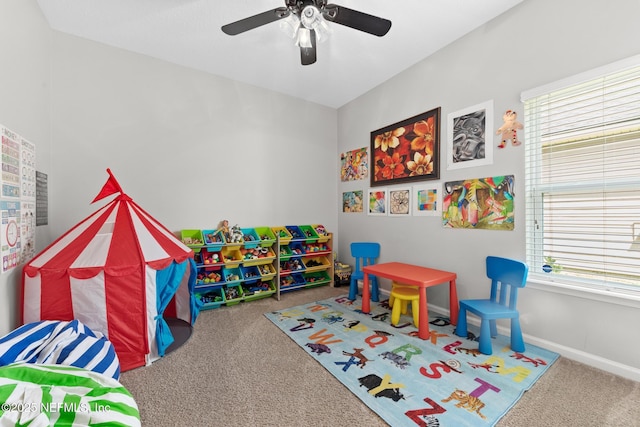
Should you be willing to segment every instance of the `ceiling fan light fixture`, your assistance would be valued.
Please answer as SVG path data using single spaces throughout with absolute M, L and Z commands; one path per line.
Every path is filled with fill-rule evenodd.
M 315 6 L 311 5 L 307 5 L 301 10 L 300 20 L 303 26 L 308 29 L 315 29 L 319 25 L 322 18 L 322 14 L 320 12 Z
M 310 30 L 306 28 L 300 27 L 297 34 L 297 38 L 296 45 L 297 45 L 304 48 L 310 48 L 312 47 L 311 38 L 311 32 Z
M 298 34 L 298 30 L 300 27 L 300 18 L 295 14 L 291 13 L 287 18 L 280 20 L 279 24 L 280 28 L 288 37 L 292 39 L 296 39 Z
M 332 31 L 318 8 L 312 5 L 306 5 L 300 13 L 300 29 L 315 30 L 316 34 L 316 40 L 319 42 L 323 42 L 328 38 Z
M 324 18 L 322 18 L 319 24 L 316 28 L 316 37 L 318 42 L 324 42 L 332 34 L 332 30 L 330 26 L 329 26 Z

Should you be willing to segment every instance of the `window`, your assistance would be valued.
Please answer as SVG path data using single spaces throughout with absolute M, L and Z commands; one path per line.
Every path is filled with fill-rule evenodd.
M 600 289 L 622 289 L 640 292 L 640 57 L 634 57 L 616 64 L 521 94 L 525 110 L 525 168 L 527 261 L 530 267 L 530 277 Z

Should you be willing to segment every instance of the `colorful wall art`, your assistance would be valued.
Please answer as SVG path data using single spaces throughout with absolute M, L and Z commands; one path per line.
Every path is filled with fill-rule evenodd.
M 493 164 L 493 154 L 492 130 L 493 122 L 493 101 L 489 101 L 449 114 L 447 122 L 448 137 L 447 144 L 447 170 Z
M 439 191 L 437 187 L 423 186 L 413 186 L 413 194 L 414 200 L 412 204 L 413 206 L 413 216 L 439 216 L 441 211 L 441 203 L 439 199 Z
M 389 215 L 394 217 L 411 216 L 411 191 L 410 187 L 405 189 L 393 189 L 389 190 Z
M 340 154 L 341 156 L 341 181 L 346 182 L 346 181 L 361 180 L 368 178 L 369 161 L 366 147 Z
M 382 190 L 380 189 L 376 190 L 371 188 L 368 192 L 368 215 L 377 216 L 387 216 L 388 206 L 387 196 L 388 192 L 386 189 Z
M 446 182 L 444 186 L 443 201 L 443 226 L 450 228 L 469 228 L 499 230 L 513 230 L 514 226 L 514 175 Z
M 372 157 L 371 187 L 376 186 L 439 178 L 440 146 L 440 107 L 372 132 L 370 140 Z
M 343 192 L 343 213 L 363 213 L 363 190 L 357 190 L 355 191 Z

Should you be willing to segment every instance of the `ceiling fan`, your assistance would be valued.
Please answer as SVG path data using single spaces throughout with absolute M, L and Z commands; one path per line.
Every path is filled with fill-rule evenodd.
M 326 38 L 330 31 L 327 21 L 339 24 L 380 37 L 385 35 L 391 27 L 391 21 L 341 6 L 334 4 L 328 4 L 326 0 L 285 0 L 286 7 L 280 7 L 239 20 L 221 27 L 222 31 L 229 35 L 236 35 L 272 22 L 282 20 L 281 28 L 296 40 L 296 44 L 300 47 L 302 65 L 309 65 L 316 62 L 316 42 Z

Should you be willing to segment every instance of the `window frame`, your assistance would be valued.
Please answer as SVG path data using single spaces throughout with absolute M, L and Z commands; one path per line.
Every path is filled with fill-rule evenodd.
M 533 289 L 541 289 L 600 300 L 606 299 L 612 302 L 621 303 L 635 307 L 640 307 L 640 286 L 631 285 L 626 286 L 615 283 L 610 283 L 605 280 L 598 280 L 539 272 L 531 269 L 528 282 L 534 284 Z M 544 238 L 543 231 L 535 218 L 543 216 L 543 192 L 550 187 L 541 183 L 542 162 L 543 150 L 536 150 L 525 142 L 527 153 L 525 164 L 526 181 L 525 186 L 526 197 L 525 222 L 526 227 L 525 238 L 525 245 L 528 261 L 532 259 L 543 259 L 544 246 L 540 239 Z M 572 86 L 578 85 L 585 82 L 632 67 L 637 67 L 640 63 L 640 54 L 632 57 L 536 88 L 522 92 L 521 100 L 525 105 L 525 131 L 540 133 L 539 123 L 529 121 L 527 116 L 531 113 L 526 106 L 526 101 Z M 563 185 L 553 185 L 553 194 L 568 190 L 574 191 L 582 189 L 593 188 L 593 184 L 572 183 Z

